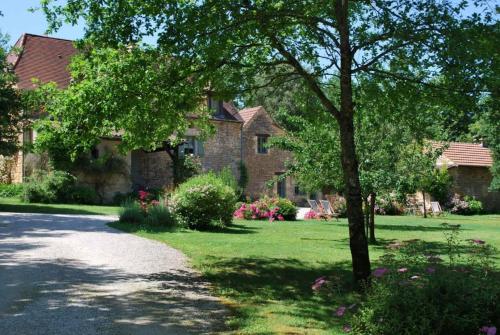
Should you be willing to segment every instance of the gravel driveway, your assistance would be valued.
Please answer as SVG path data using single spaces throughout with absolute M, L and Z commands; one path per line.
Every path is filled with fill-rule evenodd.
M 0 213 L 0 335 L 47 334 L 196 334 L 221 333 L 227 312 L 217 299 L 210 296 L 206 285 L 195 272 L 186 266 L 186 257 L 180 252 L 161 243 L 145 239 L 110 228 L 105 224 L 117 218 L 101 216 Z

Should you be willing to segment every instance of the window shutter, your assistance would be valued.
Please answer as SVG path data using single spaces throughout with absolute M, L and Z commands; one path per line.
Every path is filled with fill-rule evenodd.
M 196 141 L 196 145 L 197 155 L 201 157 L 205 156 L 204 155 L 204 145 L 203 141 L 197 139 Z

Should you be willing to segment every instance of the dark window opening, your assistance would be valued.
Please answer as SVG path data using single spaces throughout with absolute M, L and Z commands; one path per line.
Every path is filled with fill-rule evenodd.
M 98 151 L 97 147 L 93 147 L 91 150 L 91 157 L 94 159 L 98 159 L 99 157 L 99 149 Z
M 257 153 L 262 154 L 266 154 L 268 153 L 268 149 L 266 145 L 269 136 L 267 135 L 257 135 Z
M 286 198 L 286 178 L 280 177 L 278 173 L 279 179 L 277 183 L 277 192 L 278 196 L 282 198 Z
M 305 194 L 305 192 L 301 190 L 299 186 L 297 185 L 295 185 L 294 190 L 294 194 L 297 196 L 304 196 Z
M 208 100 L 208 108 L 213 111 L 214 118 L 215 117 L 223 117 L 224 115 L 223 101 L 217 100 L 211 97 L 209 97 Z

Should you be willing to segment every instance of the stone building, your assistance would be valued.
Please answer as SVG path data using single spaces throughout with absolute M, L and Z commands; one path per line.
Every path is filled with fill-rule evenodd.
M 496 192 L 489 190 L 489 186 L 492 180 L 491 168 L 493 161 L 490 149 L 480 144 L 457 142 L 447 143 L 447 147 L 437 161 L 437 167 L 446 167 L 453 180 L 451 192 L 463 196 L 471 196 L 482 202 L 485 211 L 500 213 L 500 192 Z
M 269 137 L 282 132 L 262 106 L 239 110 L 231 103 L 207 99 L 208 105 L 213 107 L 214 114 L 210 122 L 215 126 L 215 134 L 204 141 L 199 140 L 197 129 L 189 129 L 184 142 L 179 148 L 179 155 L 193 155 L 197 156 L 204 171 L 219 171 L 229 166 L 236 178 L 240 178 L 240 170 L 242 163 L 248 171 L 248 182 L 245 194 L 253 199 L 265 194 L 275 194 L 295 200 L 300 200 L 292 178 L 276 178 L 285 172 L 285 162 L 291 158 L 290 153 L 267 148 L 266 144 Z M 60 89 L 67 87 L 71 79 L 68 69 L 71 57 L 77 53 L 73 41 L 29 34 L 24 34 L 15 45 L 18 53 L 8 56 L 18 78 L 18 89 L 28 90 L 35 87 L 32 81 L 35 77 L 42 83 L 55 82 Z M 96 158 L 105 153 L 120 157 L 126 167 L 126 173 L 120 174 L 106 180 L 105 191 L 105 200 L 111 201 L 116 194 L 125 193 L 142 188 L 168 188 L 172 186 L 173 178 L 172 158 L 164 149 L 151 152 L 136 150 L 123 155 L 117 149 L 120 142 L 120 136 L 103 139 L 90 154 Z M 26 154 L 21 151 L 12 158 L 11 178 L 12 182 L 23 182 L 28 174 Z M 29 144 L 36 140 L 36 132 L 27 128 L 20 137 L 22 144 Z M 77 175 L 81 182 L 88 184 L 96 183 L 91 176 L 81 173 Z

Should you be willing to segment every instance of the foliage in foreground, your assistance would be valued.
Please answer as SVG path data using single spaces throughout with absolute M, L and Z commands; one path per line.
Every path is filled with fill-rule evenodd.
M 459 240 L 459 227 L 445 225 L 445 236 L 447 243 L 442 255 L 427 253 L 424 241 L 416 240 L 388 244 L 388 251 L 380 258 L 383 266 L 373 270 L 371 286 L 367 290 L 366 298 L 359 305 L 339 306 L 335 314 L 340 318 L 346 317 L 345 331 L 368 335 L 401 334 L 425 334 L 442 335 L 449 334 L 464 335 L 484 333 L 500 324 L 500 289 L 497 284 L 499 275 L 494 272 L 492 259 L 495 249 L 482 240 L 469 240 L 466 244 Z M 314 290 L 321 291 L 323 286 L 328 287 L 333 285 L 324 277 L 320 277 L 313 285 Z
M 234 189 L 226 184 L 224 180 L 212 172 L 194 177 L 180 185 L 173 195 L 172 200 L 174 211 L 180 224 L 193 229 L 204 229 L 228 226 L 232 221 L 232 211 L 236 202 L 236 195 Z

